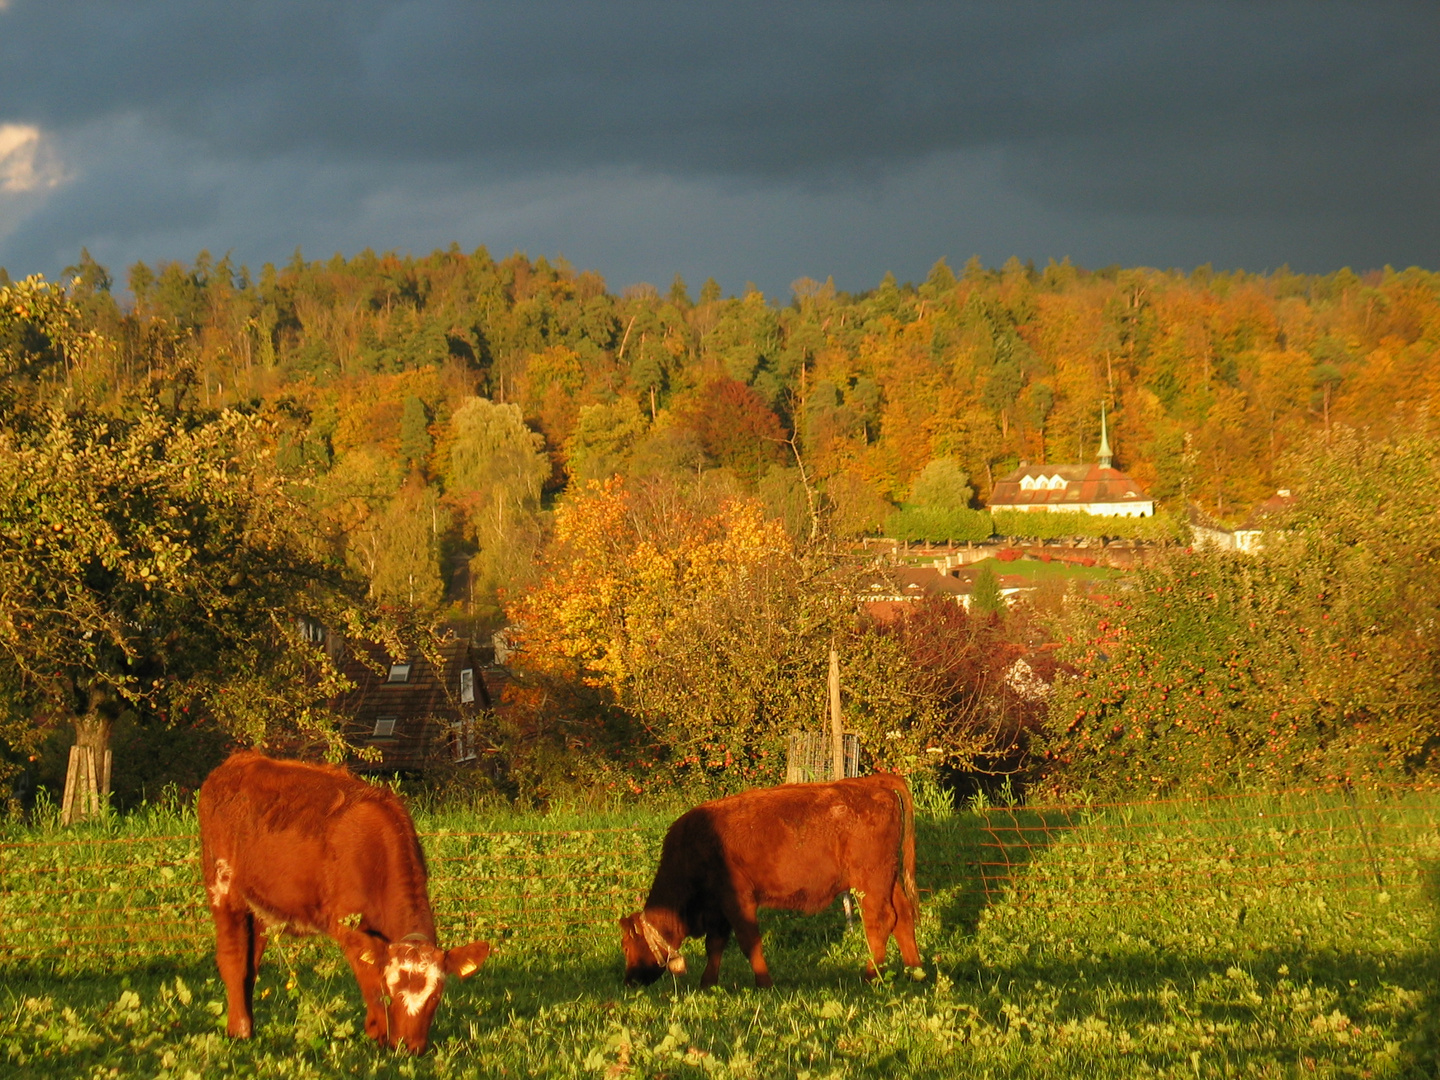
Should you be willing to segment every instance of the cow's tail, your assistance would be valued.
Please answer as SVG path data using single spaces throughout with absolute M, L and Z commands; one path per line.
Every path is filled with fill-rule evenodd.
M 918 896 L 915 879 L 915 831 L 913 801 L 907 784 L 902 777 L 895 793 L 900 804 L 901 824 L 900 851 L 901 859 L 901 882 L 904 893 L 915 911 L 919 911 Z

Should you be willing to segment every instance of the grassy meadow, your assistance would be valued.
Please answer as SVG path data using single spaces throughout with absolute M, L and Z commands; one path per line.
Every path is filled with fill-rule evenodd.
M 442 811 L 418 813 L 444 945 L 485 936 L 498 950 L 471 980 L 451 983 L 432 1032 L 432 1051 L 417 1060 L 377 1050 L 363 1035 L 360 995 L 336 948 L 324 940 L 278 940 L 267 953 L 257 991 L 257 1036 L 244 1044 L 228 1040 L 197 873 L 193 815 L 182 809 L 141 813 L 73 830 L 0 828 L 0 1076 L 37 1077 L 987 1077 L 1434 1076 L 1440 1070 L 1435 927 L 1440 798 L 1412 793 L 1370 797 L 1360 804 L 1329 795 L 1065 809 L 988 808 L 923 814 L 917 824 L 925 979 L 911 979 L 897 965 L 870 986 L 859 978 L 865 949 L 859 924 L 847 929 L 839 906 L 812 919 L 776 911 L 761 914 L 775 989 L 758 993 L 739 951 L 729 950 L 719 988 L 698 991 L 702 944 L 687 945 L 692 975 L 638 990 L 622 987 L 616 920 L 648 885 L 669 812 L 542 817 Z

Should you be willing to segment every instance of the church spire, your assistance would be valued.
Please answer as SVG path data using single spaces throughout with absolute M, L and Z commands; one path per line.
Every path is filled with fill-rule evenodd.
M 1104 403 L 1102 399 L 1102 428 L 1098 459 L 1101 468 L 1112 468 L 1112 455 L 1109 443 Z

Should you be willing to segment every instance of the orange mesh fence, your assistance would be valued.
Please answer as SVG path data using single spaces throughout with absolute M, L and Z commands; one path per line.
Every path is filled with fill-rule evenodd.
M 1060 805 L 988 810 L 983 814 L 985 835 L 976 867 L 978 887 L 988 902 L 1003 893 L 1016 900 L 1062 886 L 1075 904 L 1120 904 L 1155 897 L 1307 887 L 1342 895 L 1359 891 L 1393 893 L 1417 889 L 1440 854 L 1440 793 L 1392 789 L 1364 792 L 1306 791 L 1125 804 Z
M 150 837 L 40 840 L 0 843 L 0 965 L 48 965 L 63 970 L 194 956 L 207 952 L 214 942 L 199 870 L 199 843 L 195 834 Z M 465 832 L 445 830 L 420 834 L 430 868 L 430 895 L 442 941 L 482 937 L 540 942 L 567 937 L 577 930 L 608 923 L 635 906 L 635 897 L 648 888 L 664 830 L 606 830 L 539 832 Z
M 1039 895 L 1074 906 L 1131 907 L 1159 895 L 1180 899 L 1304 885 L 1341 893 L 1414 891 L 1440 856 L 1440 794 L 1418 791 L 1382 791 L 1358 795 L 1325 791 L 1148 803 L 995 808 L 922 818 L 917 822 L 917 877 L 922 899 L 944 892 L 948 911 L 978 910 L 1002 898 L 1021 903 Z M 209 952 L 213 939 L 199 875 L 198 839 L 193 835 L 46 839 L 0 842 L 0 965 L 79 970 L 194 959 Z M 486 938 L 542 946 L 613 928 L 616 917 L 635 908 L 654 872 L 664 829 L 654 828 L 511 832 L 428 831 L 420 836 L 429 861 L 431 897 L 442 942 Z

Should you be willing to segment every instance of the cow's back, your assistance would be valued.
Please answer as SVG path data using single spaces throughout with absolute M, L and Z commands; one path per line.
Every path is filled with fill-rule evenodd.
M 358 913 L 381 932 L 401 908 L 408 915 L 420 904 L 429 920 L 425 865 L 409 815 L 390 792 L 365 783 L 342 769 L 273 759 L 246 751 L 233 756 L 211 773 L 201 788 L 198 807 L 205 880 L 274 923 L 283 923 L 300 932 L 326 931 L 335 917 Z
M 668 895 L 656 897 L 683 908 L 697 896 L 716 896 L 730 887 L 752 890 L 760 904 L 812 913 L 821 910 L 845 889 L 873 887 L 877 879 L 893 882 L 901 871 L 903 780 L 883 774 L 831 783 L 793 784 L 741 793 L 698 806 L 676 820 L 666 838 L 655 886 Z

